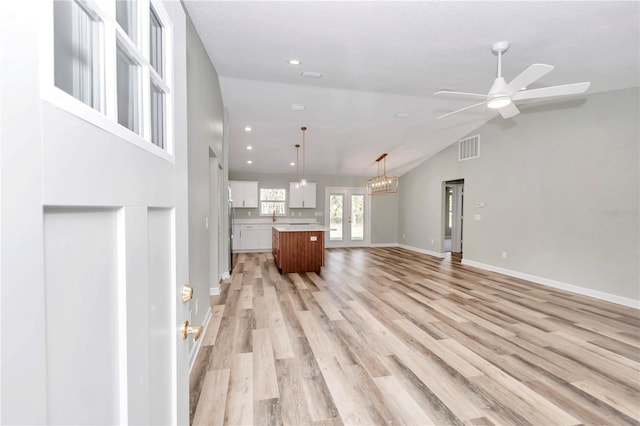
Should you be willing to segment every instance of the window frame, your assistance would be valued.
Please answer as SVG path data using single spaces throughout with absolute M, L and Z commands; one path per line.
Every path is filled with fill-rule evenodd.
M 287 217 L 287 204 L 286 206 L 287 198 L 287 190 L 283 187 L 279 187 L 273 186 L 271 187 L 259 188 L 258 200 L 258 204 L 259 216 L 273 216 L 273 211 L 267 213 L 263 213 L 262 204 L 265 203 L 277 203 L 282 204 L 282 213 L 276 213 L 276 217 Z M 282 191 L 283 195 L 283 199 L 282 200 L 263 198 L 263 191 L 273 191 L 275 190 Z
M 100 0 L 86 1 L 68 0 L 82 4 L 100 23 L 100 40 L 99 53 L 102 68 L 101 72 L 100 97 L 103 111 L 98 111 L 55 85 L 55 75 L 54 22 L 53 3 L 39 11 L 40 31 L 39 37 L 40 53 L 40 95 L 42 99 L 134 145 L 171 162 L 175 162 L 174 151 L 174 118 L 173 113 L 174 93 L 173 50 L 174 26 L 161 0 L 137 0 L 137 42 L 132 41 L 116 21 L 116 0 Z M 118 123 L 117 109 L 116 46 L 120 46 L 140 67 L 139 108 L 139 134 Z M 163 91 L 164 115 L 164 149 L 155 144 L 151 137 L 151 87 L 153 83 Z M 163 62 L 163 76 L 154 69 L 150 61 L 150 15 L 151 7 L 162 26 Z

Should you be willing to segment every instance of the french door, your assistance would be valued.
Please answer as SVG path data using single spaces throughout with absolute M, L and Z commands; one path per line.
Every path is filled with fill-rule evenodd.
M 366 194 L 365 188 L 332 188 L 330 187 L 325 189 L 325 214 L 327 218 L 330 229 L 326 241 L 326 247 L 349 247 L 364 246 L 368 245 L 369 239 L 369 203 Z

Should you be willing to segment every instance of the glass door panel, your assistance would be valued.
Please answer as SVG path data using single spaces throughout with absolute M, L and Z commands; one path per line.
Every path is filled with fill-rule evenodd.
M 357 195 L 351 195 L 351 201 L 350 208 L 351 206 L 350 223 L 351 227 L 350 232 L 351 240 L 356 241 L 360 241 L 364 240 L 364 195 L 359 194 Z
M 330 225 L 330 241 L 343 241 L 343 206 L 344 196 L 341 194 L 330 194 L 329 199 Z

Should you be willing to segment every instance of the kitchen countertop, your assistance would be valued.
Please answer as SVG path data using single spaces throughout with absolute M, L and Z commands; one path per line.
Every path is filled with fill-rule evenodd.
M 298 218 L 278 217 L 275 223 L 270 216 L 268 217 L 244 218 L 238 218 L 233 221 L 233 225 L 272 225 L 277 226 L 284 225 L 284 226 L 293 224 L 298 225 L 318 225 L 317 219 L 311 218 Z
M 281 225 L 274 225 L 273 227 L 279 232 L 300 232 L 321 231 L 329 231 L 331 228 L 316 224 L 302 225 L 291 225 L 283 224 Z

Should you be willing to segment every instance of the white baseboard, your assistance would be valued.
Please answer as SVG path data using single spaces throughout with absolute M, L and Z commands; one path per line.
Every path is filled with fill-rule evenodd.
M 397 243 L 370 243 L 369 246 L 372 247 L 383 247 L 381 248 L 390 247 L 399 247 L 399 244 Z
M 203 330 L 200 339 L 195 343 L 191 349 L 189 356 L 189 373 L 190 375 L 193 368 L 203 340 L 206 334 L 209 323 L 212 316 L 212 311 L 210 305 L 205 316 L 205 319 L 203 323 Z
M 444 258 L 445 254 L 444 253 L 436 252 L 420 248 L 410 246 L 403 244 L 399 244 L 398 247 L 424 254 L 440 258 Z
M 485 270 L 496 272 L 505 275 L 526 280 L 547 286 L 598 299 L 615 303 L 637 309 L 640 309 L 640 301 L 633 299 L 591 289 L 578 286 L 528 274 L 470 260 L 462 258 L 462 264 Z

